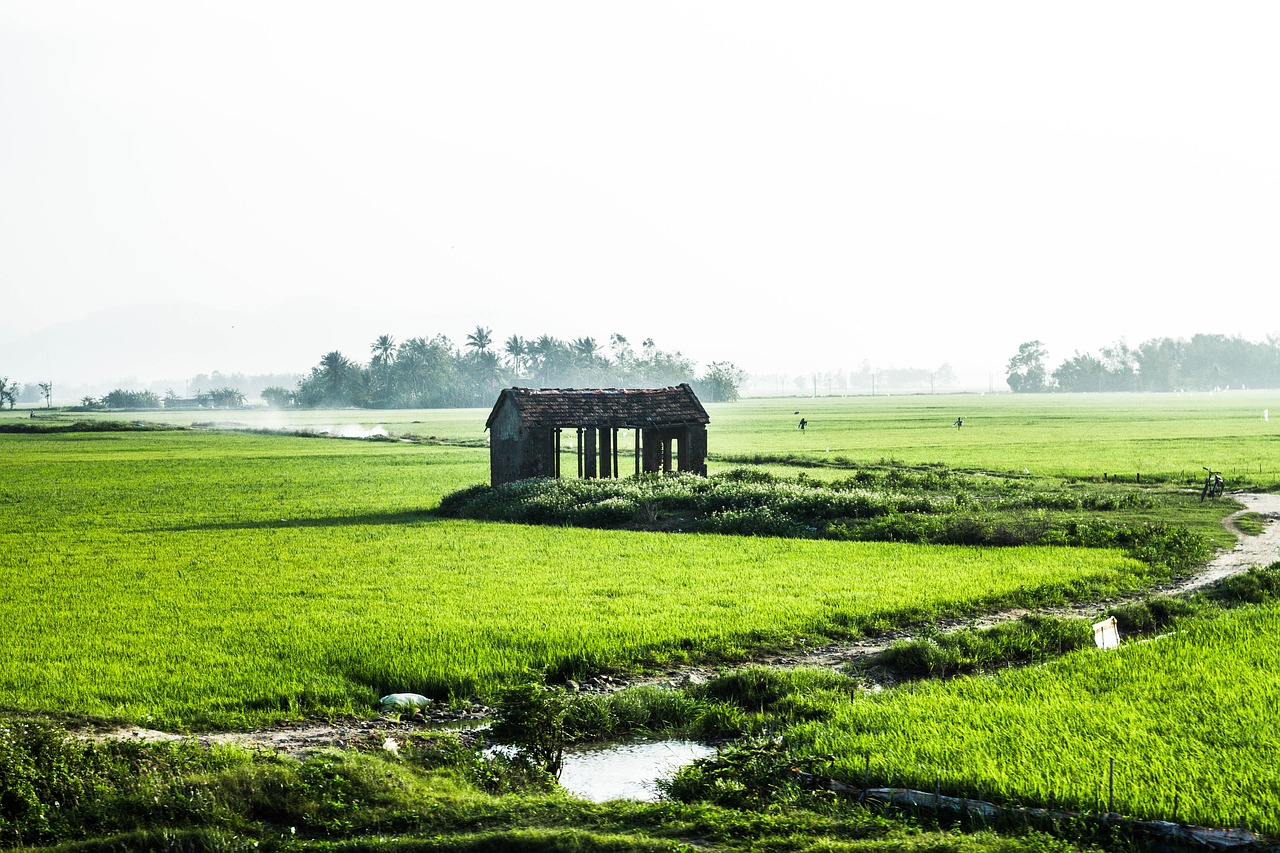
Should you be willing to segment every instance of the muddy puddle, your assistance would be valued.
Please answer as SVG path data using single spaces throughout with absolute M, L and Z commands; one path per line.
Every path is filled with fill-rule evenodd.
M 658 791 L 655 782 L 661 777 L 667 777 L 697 759 L 713 755 L 716 748 L 695 742 L 680 740 L 664 740 L 608 744 L 577 748 L 566 752 L 559 781 L 562 787 L 574 796 L 594 802 L 622 799 L 649 801 L 657 799 Z
M 715 747 L 693 741 L 670 739 L 581 745 L 565 748 L 559 783 L 570 795 L 593 802 L 602 802 L 619 799 L 649 801 L 658 799 L 657 779 L 669 776 L 698 759 L 714 755 Z M 501 753 L 514 754 L 514 748 L 503 745 L 487 747 L 486 754 Z

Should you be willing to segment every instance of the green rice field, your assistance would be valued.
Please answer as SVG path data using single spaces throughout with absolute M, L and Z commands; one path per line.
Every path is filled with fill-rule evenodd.
M 483 699 L 528 676 L 551 681 L 693 661 L 713 665 L 823 641 L 1004 607 L 1109 597 L 1150 587 L 1162 573 L 1116 549 L 1036 546 L 990 548 L 593 529 L 443 519 L 432 512 L 444 495 L 488 479 L 483 410 L 275 412 L 223 413 L 3 413 L 0 428 L 53 427 L 83 419 L 202 428 L 0 433 L 0 709 L 132 722 L 187 732 L 344 715 L 373 716 L 382 693 L 412 690 L 445 700 Z M 832 775 L 857 783 L 869 755 L 874 777 L 886 783 L 1093 810 L 1103 807 L 1108 763 L 1116 760 L 1116 797 L 1126 813 L 1279 831 L 1276 707 L 1280 706 L 1280 612 L 1271 604 L 1248 607 L 1112 653 L 1076 652 L 1044 665 L 894 688 L 844 704 L 830 718 L 794 727 L 787 737 Z M 1280 393 L 1240 392 L 1175 395 L 944 396 L 759 400 L 709 406 L 712 472 L 750 464 L 775 473 L 836 478 L 859 466 L 891 462 L 1070 484 L 1114 478 L 1158 490 L 1197 489 L 1207 467 L 1223 472 L 1230 490 L 1280 488 Z M 1236 504 L 1192 501 L 1185 523 L 1202 531 Z M 297 433 L 387 433 L 374 442 L 306 437 Z
M 708 404 L 711 466 L 743 460 L 792 457 L 814 463 L 895 461 L 911 464 L 944 464 L 952 468 L 1094 478 L 1112 476 L 1194 481 L 1203 478 L 1202 465 L 1222 472 L 1232 483 L 1280 484 L 1280 390 L 1237 390 L 1170 394 L 929 395 L 888 397 L 746 399 L 730 404 Z M 410 436 L 483 445 L 488 410 L 318 410 L 152 411 L 129 413 L 46 413 L 36 408 L 37 422 L 134 418 L 186 427 L 194 423 L 256 429 L 281 429 L 354 434 L 381 428 L 393 436 Z M 27 418 L 26 410 L 0 412 L 0 424 Z M 801 415 L 809 422 L 805 432 L 795 428 Z M 960 430 L 951 426 L 958 417 L 965 421 Z M 631 447 L 625 435 L 620 449 Z
M 1280 776 L 1273 759 L 1280 751 L 1280 729 L 1275 710 L 1280 687 L 1280 606 L 1273 603 L 1191 623 L 1186 629 L 1108 652 L 1086 649 L 1043 665 L 1006 671 L 995 676 L 920 683 L 839 706 L 831 721 L 801 726 L 790 735 L 809 754 L 835 756 L 825 767 L 855 785 L 869 768 L 875 779 L 962 796 L 1043 803 L 1096 813 L 1114 808 L 1128 815 L 1220 826 L 1244 825 L 1273 834 L 1280 832 Z
M 1061 548 L 972 549 L 718 536 L 664 535 L 444 521 L 427 513 L 444 491 L 484 477 L 483 451 L 386 443 L 172 431 L 3 436 L 10 473 L 0 492 L 9 524 L 3 534 L 1 625 L 7 654 L 0 664 L 0 705 L 65 710 L 175 725 L 224 725 L 317 714 L 372 712 L 382 693 L 409 689 L 442 698 L 481 695 L 527 671 L 580 676 L 604 668 L 689 658 L 734 659 L 752 648 L 943 613 L 977 612 L 1001 602 L 1058 597 L 1087 582 L 1135 589 L 1147 569 L 1119 552 Z

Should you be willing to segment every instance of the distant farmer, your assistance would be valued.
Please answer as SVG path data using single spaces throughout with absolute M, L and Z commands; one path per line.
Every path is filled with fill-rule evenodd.
M 802 417 L 798 424 L 798 428 L 802 431 L 804 431 L 807 424 L 807 420 Z
M 953 426 L 958 429 L 963 426 L 963 417 L 958 417 L 954 423 Z

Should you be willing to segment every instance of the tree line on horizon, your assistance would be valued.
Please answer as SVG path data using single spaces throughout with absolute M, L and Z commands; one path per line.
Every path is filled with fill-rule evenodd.
M 1048 352 L 1040 340 L 1025 341 L 1007 364 L 1007 383 L 1014 393 L 1211 390 L 1229 388 L 1280 388 L 1280 335 L 1269 335 L 1265 342 L 1251 342 L 1240 337 L 1217 334 L 1197 334 L 1188 339 L 1164 337 L 1151 339 L 1131 348 L 1122 340 L 1101 348 L 1098 355 L 1078 352 L 1051 370 L 1047 366 Z
M 338 351 L 328 352 L 292 389 L 278 384 L 261 388 L 261 397 L 277 407 L 354 406 L 368 408 L 471 407 L 489 405 L 502 388 L 523 384 L 532 387 L 657 387 L 689 382 L 702 399 L 712 402 L 737 400 L 747 376 L 730 361 L 712 362 L 698 375 L 691 358 L 660 349 L 647 337 L 637 351 L 621 334 L 611 334 L 607 351 L 591 336 L 566 341 L 546 334 L 528 340 L 514 334 L 498 347 L 489 328 L 477 326 L 460 349 L 442 334 L 397 342 L 391 335 L 381 335 L 371 344 L 369 363 L 356 362 Z M 1041 340 L 1026 341 L 1007 363 L 1007 384 L 1014 393 L 1201 390 L 1280 387 L 1280 335 L 1269 335 L 1265 342 L 1251 342 L 1239 336 L 1197 334 L 1188 339 L 1157 337 L 1131 348 L 1123 339 L 1101 349 L 1098 355 L 1078 352 L 1050 370 L 1047 350 Z M 170 390 L 163 400 L 155 392 L 115 390 L 101 398 L 84 397 L 79 408 L 157 408 L 177 400 Z M 0 407 L 41 399 L 51 407 L 52 382 L 35 383 L 26 387 L 0 376 Z M 234 383 L 196 394 L 195 403 L 218 408 L 241 406 L 247 397 Z M 811 385 L 831 391 L 834 373 L 794 377 L 795 388 Z M 935 374 L 945 387 L 951 376 L 949 365 L 936 371 L 917 371 L 932 384 Z M 209 382 L 246 377 L 225 377 L 215 372 Z M 258 381 L 285 378 L 278 375 L 249 378 Z M 836 381 L 841 388 L 855 383 Z
M 385 333 L 371 343 L 368 363 L 356 362 L 337 350 L 327 353 L 293 389 L 275 386 L 262 390 L 262 398 L 272 406 L 392 408 L 477 407 L 491 404 L 503 388 L 523 384 L 536 387 L 657 387 L 689 383 L 703 399 L 714 402 L 735 400 L 746 374 L 728 361 L 713 362 L 699 375 L 692 361 L 679 352 L 661 351 L 650 337 L 643 340 L 638 351 L 623 334 L 611 334 L 607 351 L 591 336 L 566 341 L 547 334 L 529 340 L 514 334 L 497 346 L 490 328 L 477 326 L 460 349 L 442 334 L 399 341 Z

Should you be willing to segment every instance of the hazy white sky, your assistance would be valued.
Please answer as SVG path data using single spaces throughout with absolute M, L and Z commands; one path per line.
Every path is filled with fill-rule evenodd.
M 1280 5 L 1259 3 L 1098 2 L 568 3 L 77 2 L 2 0 L 0 13 L 0 373 L 19 381 L 181 377 L 205 371 L 304 371 L 332 348 L 364 362 L 374 337 L 445 333 L 459 343 L 477 323 L 508 334 L 648 338 L 702 362 L 725 358 L 754 373 L 951 364 L 962 377 L 998 376 L 1021 341 L 1044 340 L 1052 362 L 1111 343 L 1215 331 L 1260 340 L 1279 329 L 1276 290 L 1280 272 Z

